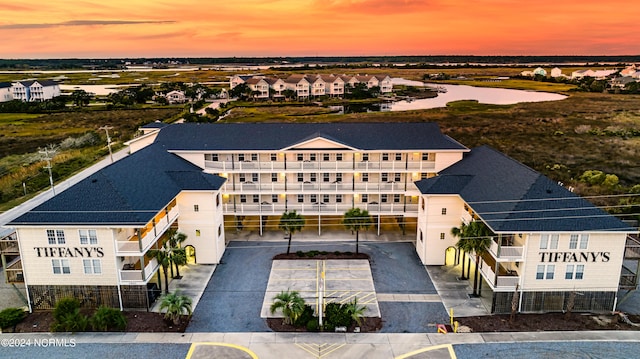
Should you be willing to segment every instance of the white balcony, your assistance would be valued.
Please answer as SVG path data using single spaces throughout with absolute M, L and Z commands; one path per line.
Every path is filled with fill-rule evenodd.
M 178 216 L 178 207 L 174 205 L 167 215 L 160 216 L 158 222 L 149 230 L 143 233 L 142 238 L 138 239 L 136 234 L 125 241 L 116 241 L 116 255 L 123 256 L 127 256 L 138 255 L 147 251 L 166 231 L 176 219 Z
M 516 272 L 511 271 L 507 271 L 501 266 L 499 266 L 499 274 L 496 278 L 495 272 L 492 265 L 481 258 L 480 261 L 480 272 L 486 281 L 490 286 L 494 290 L 507 291 L 511 290 L 515 290 L 516 285 L 519 283 L 519 277 Z M 471 256 L 471 260 L 475 260 L 475 256 Z
M 301 171 L 305 172 L 309 171 L 342 172 L 352 171 L 393 172 L 433 172 L 435 169 L 435 161 L 412 161 L 408 162 L 402 161 L 359 161 L 354 164 L 351 159 L 346 158 L 342 161 L 312 161 L 308 160 L 302 161 L 292 160 L 286 161 L 286 171 Z M 285 171 L 285 161 L 215 161 L 205 160 L 205 169 L 223 172 L 280 172 Z
M 503 262 L 522 261 L 523 259 L 524 248 L 521 246 L 504 246 L 506 245 L 499 246 L 495 240 L 491 240 L 491 245 L 489 251 L 494 258 L 499 262 Z
M 158 261 L 154 258 L 149 259 L 145 259 L 145 265 L 144 269 L 140 269 L 140 261 L 132 265 L 127 266 L 127 269 L 119 269 L 119 274 L 121 282 L 148 282 L 155 272 L 159 266 Z
M 224 204 L 224 214 L 233 215 L 280 215 L 286 210 L 290 211 L 295 210 L 299 213 L 306 215 L 331 214 L 341 215 L 354 206 L 349 202 L 344 203 L 290 203 L 286 205 L 283 203 L 238 203 L 234 204 L 230 203 Z M 370 214 L 401 214 L 407 212 L 417 212 L 418 208 L 418 204 L 386 203 L 379 204 L 375 203 L 360 203 L 355 206 L 361 208 L 366 208 Z

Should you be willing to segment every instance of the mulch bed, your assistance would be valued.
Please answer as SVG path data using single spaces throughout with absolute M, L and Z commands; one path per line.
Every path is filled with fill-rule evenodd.
M 267 325 L 275 332 L 307 332 L 306 327 L 296 327 L 292 325 L 288 324 L 283 324 L 283 318 L 267 318 Z M 362 318 L 362 322 L 360 326 L 360 332 L 365 333 L 370 333 L 378 331 L 382 328 L 382 322 L 381 318 L 375 317 L 366 317 Z M 347 328 L 347 332 L 354 332 L 356 325 L 353 325 Z
M 564 313 L 546 313 L 542 314 L 517 314 L 514 321 L 510 322 L 510 315 L 496 315 L 486 316 L 464 317 L 455 318 L 461 326 L 469 327 L 472 332 L 525 332 L 548 331 L 573 331 L 596 330 L 640 330 L 640 328 L 624 323 L 618 315 L 606 314 L 589 314 L 573 313 L 570 317 L 566 317 Z M 629 318 L 632 322 L 636 323 L 640 322 L 640 318 L 631 316 Z
M 164 314 L 152 312 L 140 311 L 123 311 L 127 320 L 127 326 L 124 332 L 184 332 L 190 320 L 189 316 L 183 316 L 180 324 L 176 326 L 164 319 Z M 49 332 L 51 324 L 53 323 L 53 316 L 51 311 L 38 311 L 30 314 L 20 323 L 16 326 L 16 332 L 20 333 L 37 332 Z

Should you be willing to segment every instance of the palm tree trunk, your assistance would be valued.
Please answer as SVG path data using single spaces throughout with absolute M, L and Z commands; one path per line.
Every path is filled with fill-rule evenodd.
M 288 241 L 287 255 L 288 254 L 290 253 L 290 249 L 292 237 L 292 233 L 290 231 Z
M 165 294 L 169 294 L 168 288 L 169 284 L 168 277 L 168 270 L 167 266 L 163 266 L 164 277 L 165 281 Z
M 478 296 L 477 292 L 478 280 L 479 263 L 480 257 L 477 253 L 476 256 L 476 264 L 474 274 L 473 294 L 473 296 Z
M 360 253 L 359 252 L 359 231 L 356 231 L 356 254 Z
M 179 266 L 176 262 L 175 264 L 176 270 L 176 276 L 173 278 L 180 279 L 182 278 L 179 271 Z
M 466 279 L 465 274 L 465 266 L 466 252 L 463 251 L 462 263 L 461 267 L 462 271 L 460 279 Z

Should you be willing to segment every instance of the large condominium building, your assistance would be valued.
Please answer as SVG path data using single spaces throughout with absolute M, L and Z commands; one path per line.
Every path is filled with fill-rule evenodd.
M 29 102 L 48 100 L 61 95 L 59 86 L 57 82 L 49 80 L 30 80 L 28 81 L 20 81 L 12 84 L 12 96 L 14 100 L 19 100 Z
M 76 292 L 89 305 L 107 304 L 124 307 L 148 307 L 146 287 L 157 280 L 159 264 L 145 255 L 150 249 L 160 247 L 166 238 L 166 231 L 172 227 L 186 234 L 190 257 L 200 263 L 218 263 L 225 249 L 225 229 L 236 231 L 255 229 L 259 235 L 268 230 L 277 230 L 278 218 L 286 211 L 295 210 L 310 219 L 307 228 L 323 237 L 325 225 L 337 222 L 349 208 L 366 208 L 376 221 L 376 232 L 405 229 L 413 232 L 418 255 L 424 265 L 452 264 L 460 256 L 450 229 L 472 221 L 484 221 L 495 234 L 490 249 L 477 263 L 486 286 L 493 292 L 494 312 L 504 312 L 516 289 L 521 295 L 521 311 L 562 310 L 561 300 L 573 290 L 587 293 L 575 310 L 613 310 L 628 234 L 637 231 L 591 205 L 545 177 L 489 148 L 468 149 L 443 133 L 432 123 L 314 123 L 304 124 L 198 124 L 152 125 L 145 134 L 130 143 L 131 155 L 102 170 L 10 223 L 16 228 L 23 274 L 32 308 L 49 308 L 61 296 Z

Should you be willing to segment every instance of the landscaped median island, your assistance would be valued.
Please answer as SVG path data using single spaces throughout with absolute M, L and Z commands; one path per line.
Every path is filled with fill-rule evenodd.
M 567 313 L 542 313 L 538 314 L 517 314 L 514 320 L 510 320 L 510 314 L 498 315 L 463 317 L 456 318 L 460 325 L 459 332 L 465 331 L 478 332 L 526 332 L 549 331 L 575 331 L 598 330 L 640 330 L 640 326 L 638 326 L 625 322 L 624 317 L 618 313 L 608 314 L 574 313 L 567 315 Z M 640 316 L 628 316 L 628 320 L 632 323 L 640 323 Z
M 290 332 L 296 331 L 325 332 L 375 332 L 381 329 L 382 321 L 377 302 L 367 254 L 335 251 L 333 252 L 312 250 L 304 252 L 277 254 L 274 258 L 265 296 L 261 316 L 266 318 L 267 324 L 272 330 Z

